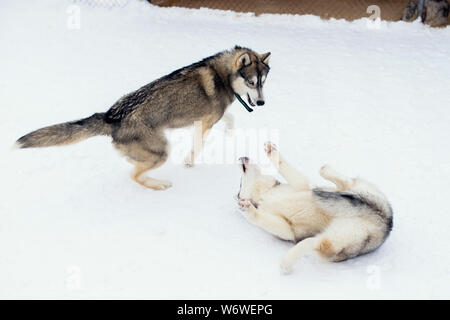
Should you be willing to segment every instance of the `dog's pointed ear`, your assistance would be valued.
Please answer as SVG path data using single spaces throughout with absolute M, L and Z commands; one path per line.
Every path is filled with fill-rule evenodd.
M 248 53 L 244 53 L 238 58 L 237 63 L 238 68 L 246 67 L 247 66 L 251 65 L 252 62 L 251 61 L 250 55 Z
M 269 65 L 270 58 L 271 54 L 271 52 L 269 52 L 267 53 L 261 54 L 260 57 L 261 61 L 267 65 Z

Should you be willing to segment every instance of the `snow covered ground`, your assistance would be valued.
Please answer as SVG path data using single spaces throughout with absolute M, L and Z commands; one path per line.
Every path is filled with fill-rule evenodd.
M 450 217 L 448 203 L 450 195 L 450 29 L 432 29 L 417 23 L 382 23 L 377 29 L 366 19 L 353 22 L 321 20 L 313 16 L 246 15 L 206 10 L 165 9 L 130 0 L 124 7 L 107 9 L 69 1 L 43 0 L 38 1 L 11 0 L 0 3 L 0 147 L 2 151 L 0 162 L 0 298 L 254 298 L 258 299 L 349 298 L 450 298 Z M 327 264 L 308 257 L 298 262 L 292 275 L 284 276 L 279 273 L 279 260 L 292 244 L 281 241 L 247 223 L 237 211 L 233 197 L 238 190 L 240 173 L 236 165 L 215 163 L 188 169 L 172 160 L 152 174 L 156 177 L 172 180 L 174 187 L 161 193 L 141 188 L 128 177 L 131 167 L 114 149 L 106 137 L 97 137 L 69 147 L 9 151 L 10 147 L 19 136 L 43 126 L 84 117 L 107 109 L 121 96 L 156 78 L 235 44 L 249 47 L 259 52 L 272 51 L 271 70 L 266 83 L 266 105 L 249 114 L 236 102 L 229 108 L 236 118 L 236 127 L 276 132 L 282 152 L 316 184 L 323 184 L 317 171 L 325 162 L 348 175 L 359 175 L 377 184 L 390 200 L 394 209 L 394 230 L 385 244 L 374 253 L 340 264 Z M 206 154 L 219 143 L 223 125 L 219 123 L 208 143 Z M 175 146 L 182 144 L 171 134 Z

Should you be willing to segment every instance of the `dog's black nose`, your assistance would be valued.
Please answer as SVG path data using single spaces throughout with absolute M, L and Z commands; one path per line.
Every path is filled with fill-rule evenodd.
M 257 105 L 260 106 L 264 105 L 265 103 L 265 101 L 263 100 L 257 100 Z

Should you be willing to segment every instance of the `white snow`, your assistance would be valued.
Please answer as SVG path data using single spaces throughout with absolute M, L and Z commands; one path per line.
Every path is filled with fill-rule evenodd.
M 157 8 L 146 3 L 130 0 L 124 7 L 107 9 L 69 1 L 10 1 L 0 3 L 0 146 L 3 151 L 0 160 L 0 298 L 212 298 L 254 299 L 365 298 L 450 298 L 450 214 L 448 205 L 450 185 L 450 29 L 432 29 L 417 23 L 381 23 L 377 29 L 367 18 L 354 22 L 324 21 L 312 16 L 251 15 L 217 11 Z M 175 186 L 163 193 L 146 190 L 129 179 L 130 165 L 116 151 L 106 137 L 96 137 L 72 146 L 46 149 L 10 150 L 15 140 L 23 134 L 46 125 L 73 120 L 106 110 L 121 96 L 175 69 L 236 45 L 248 46 L 259 52 L 272 51 L 271 70 L 266 82 L 266 105 L 249 114 L 236 101 L 230 108 L 236 119 L 236 127 L 274 131 L 279 137 L 279 146 L 286 158 L 308 175 L 314 184 L 323 184 L 317 172 L 324 162 L 349 175 L 359 175 L 376 184 L 389 198 L 394 209 L 394 230 L 384 245 L 374 253 L 338 264 L 327 264 L 311 258 L 300 259 L 290 277 L 279 273 L 279 260 L 293 244 L 281 241 L 250 224 L 237 212 L 234 197 L 239 187 L 240 168 L 231 164 L 202 164 L 190 170 L 172 160 L 152 174 L 156 177 L 171 180 Z M 224 124 L 218 124 L 208 142 L 206 154 L 218 143 Z M 78 8 L 80 15 L 80 29 L 74 29 Z

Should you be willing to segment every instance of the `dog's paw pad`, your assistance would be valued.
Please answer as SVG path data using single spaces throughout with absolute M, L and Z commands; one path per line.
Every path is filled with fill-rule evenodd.
M 276 145 L 269 141 L 264 144 L 265 152 L 268 154 L 266 155 L 271 155 L 273 151 L 274 152 L 278 151 Z
M 246 199 L 240 199 L 238 203 L 240 209 L 243 210 L 248 210 L 250 208 L 251 204 L 250 200 Z

